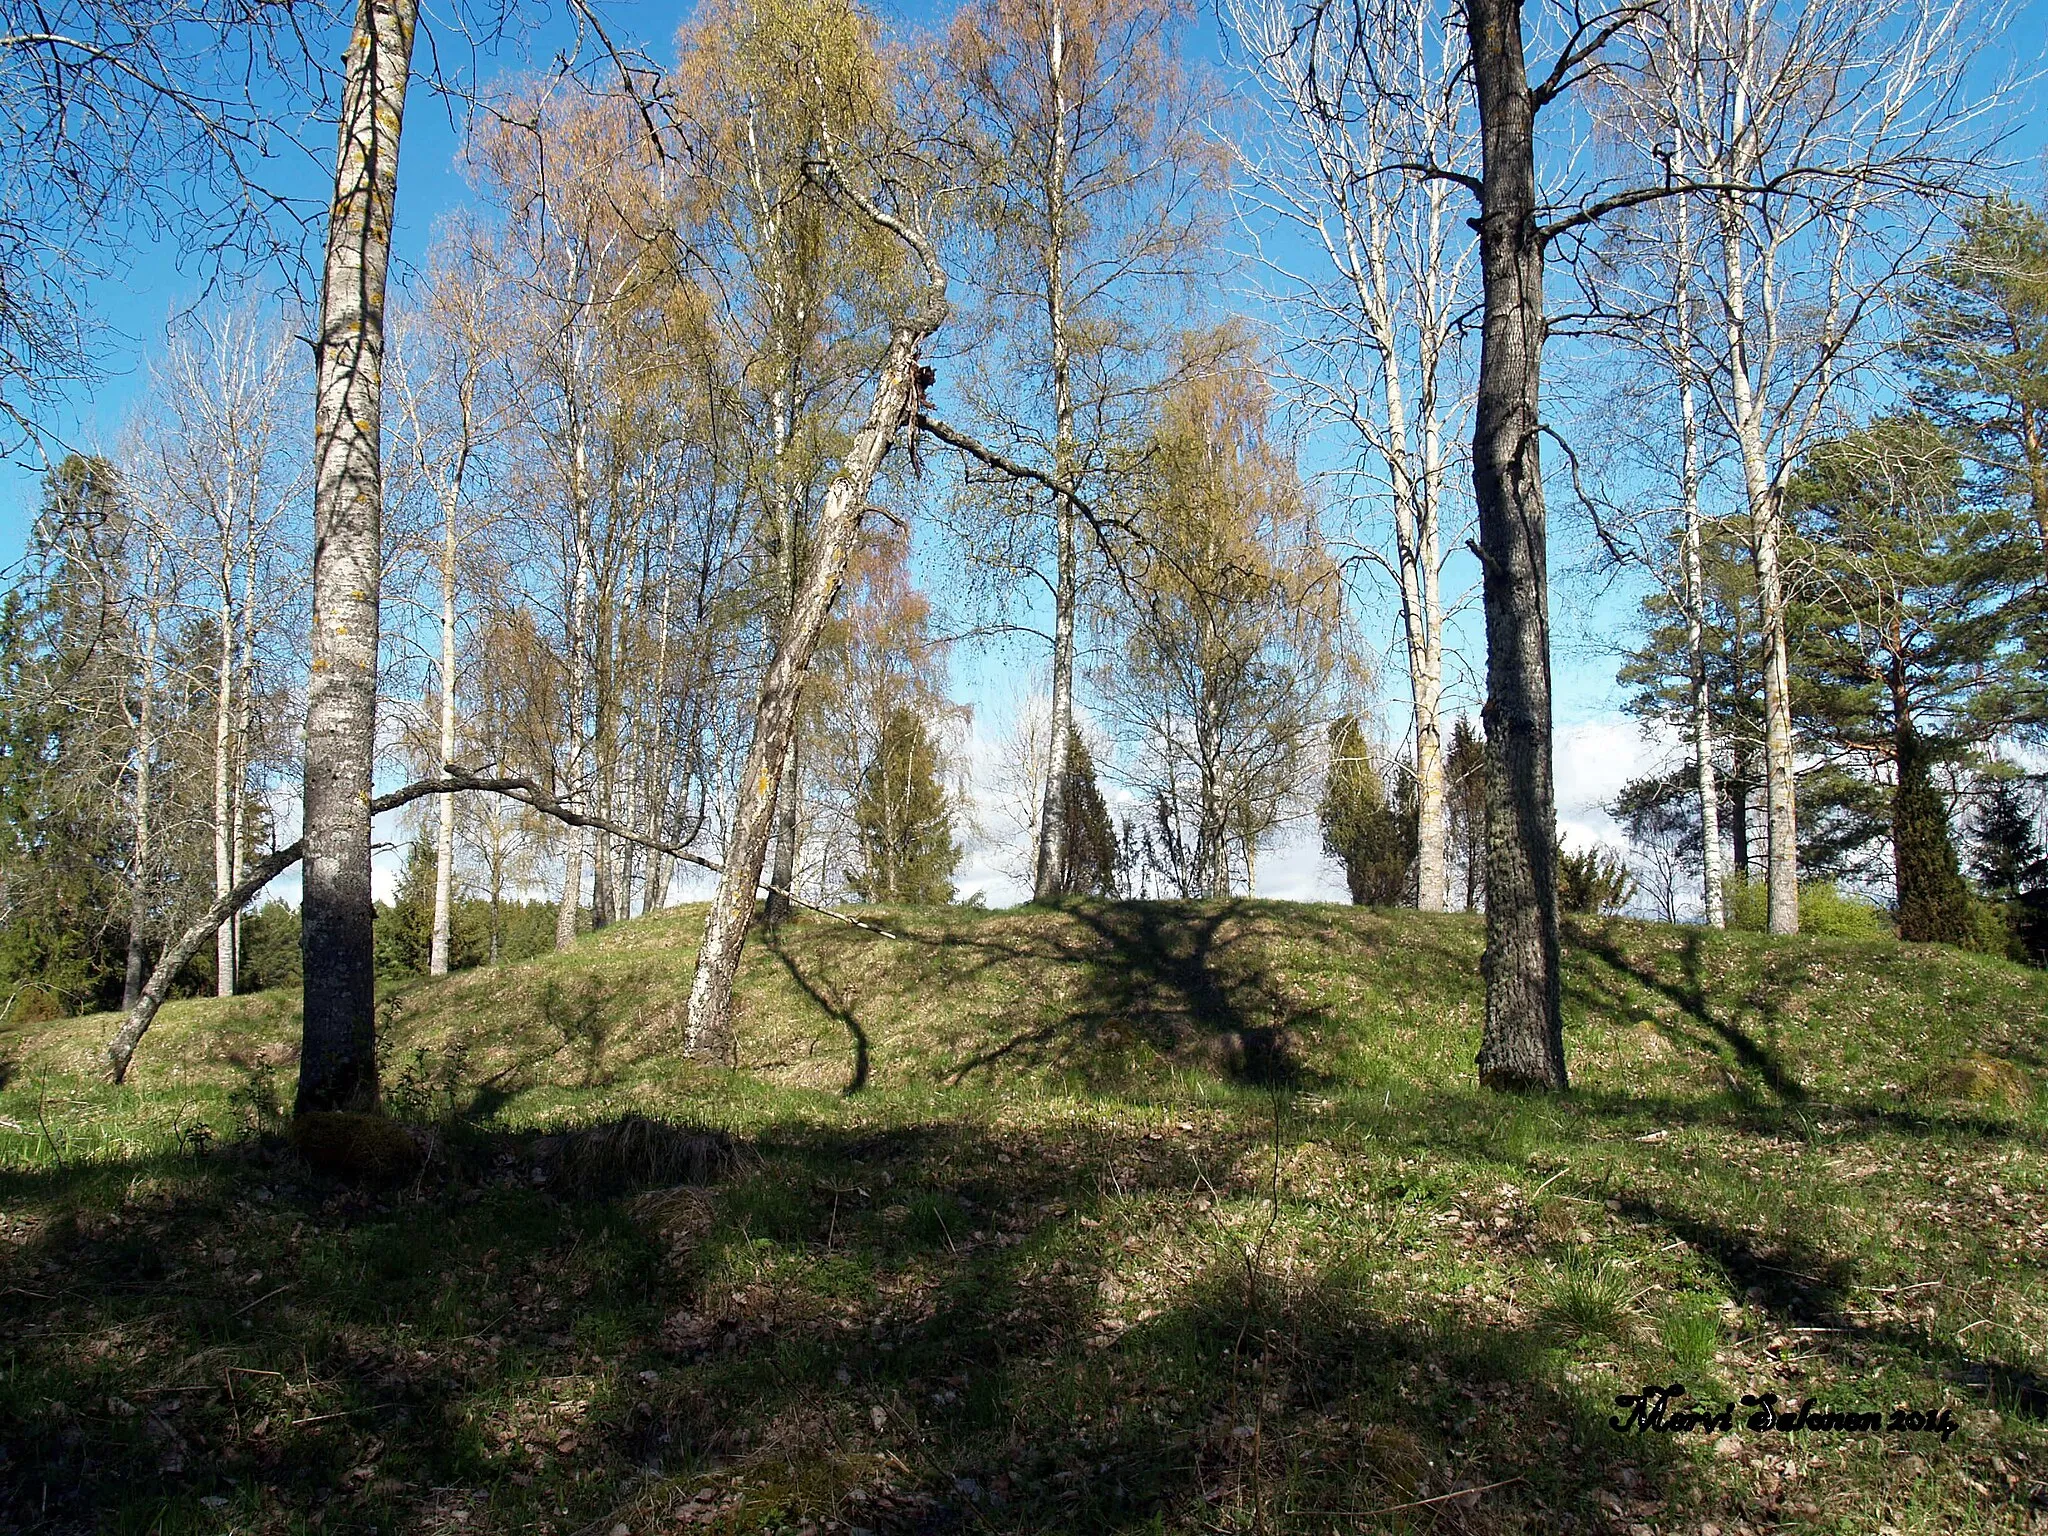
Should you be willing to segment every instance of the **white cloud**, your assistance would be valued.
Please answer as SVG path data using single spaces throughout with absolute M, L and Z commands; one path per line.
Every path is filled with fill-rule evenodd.
M 1680 749 L 1674 738 L 1647 738 L 1640 724 L 1632 718 L 1615 712 L 1591 717 L 1559 729 L 1555 735 L 1554 768 L 1559 833 L 1566 844 L 1581 847 L 1596 843 L 1621 846 L 1627 841 L 1606 808 L 1628 781 L 1675 763 Z

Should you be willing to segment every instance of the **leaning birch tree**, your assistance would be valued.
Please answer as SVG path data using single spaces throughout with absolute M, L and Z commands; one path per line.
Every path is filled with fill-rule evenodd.
M 830 198 L 841 223 L 888 232 L 910 256 L 903 276 L 887 275 L 896 307 L 866 415 L 828 485 L 809 543 L 804 575 L 760 687 L 720 880 L 707 915 L 688 1006 L 686 1050 L 723 1049 L 729 1042 L 731 991 L 774 823 L 774 812 L 806 671 L 855 549 L 873 485 L 889 448 L 906 429 L 915 432 L 929 374 L 921 360 L 923 348 L 948 318 L 947 276 L 937 251 L 931 196 L 921 186 L 928 171 L 897 134 L 891 81 L 884 72 L 868 19 L 844 0 L 801 0 L 789 12 L 771 12 L 763 21 L 779 30 L 790 74 L 811 84 L 809 175 L 818 194 Z

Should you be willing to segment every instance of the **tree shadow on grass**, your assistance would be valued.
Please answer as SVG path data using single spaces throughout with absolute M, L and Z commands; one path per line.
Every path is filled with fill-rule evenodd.
M 821 1012 L 841 1025 L 847 1032 L 854 1054 L 849 1076 L 843 1092 L 851 1097 L 867 1088 L 870 1071 L 870 1040 L 848 997 L 842 995 L 822 973 L 807 974 L 777 934 L 770 933 L 761 940 L 763 947 L 773 954 L 794 983 Z
M 1665 1034 L 1687 1048 L 1713 1056 L 1729 1055 L 1752 1090 L 1761 1090 L 1781 1104 L 1799 1104 L 1807 1099 L 1809 1092 L 1774 1050 L 1736 1020 L 1746 1014 L 1760 1021 L 1767 1036 L 1781 1013 L 1771 976 L 1763 977 L 1733 1010 L 1716 1009 L 1708 999 L 1701 966 L 1701 939 L 1698 931 L 1688 931 L 1684 938 L 1678 979 L 1667 978 L 1651 964 L 1635 960 L 1626 953 L 1608 928 L 1586 923 L 1577 926 L 1572 947 L 1675 1005 L 1688 1024 L 1683 1026 L 1662 1025 Z M 1578 988 L 1620 1017 L 1620 998 L 1610 989 L 1601 988 L 1596 976 L 1586 978 Z
M 1577 1001 L 1625 1018 L 1628 982 L 1675 1003 L 1683 1022 L 1657 1021 L 1659 1035 L 1696 1058 L 1724 1064 L 1737 1104 L 1715 1098 L 1574 1090 L 1574 1099 L 1602 1113 L 1633 1113 L 1669 1124 L 1720 1122 L 1761 1133 L 1809 1138 L 1817 1116 L 1913 1137 L 1950 1133 L 2048 1148 L 2048 1136 L 2021 1121 L 1895 1101 L 1879 1104 L 1809 1088 L 1758 1035 L 1771 1036 L 1782 1013 L 1781 996 L 1801 982 L 1812 957 L 1793 951 L 1770 955 L 1766 972 L 1732 1008 L 1711 1002 L 1703 978 L 1701 933 L 1688 930 L 1680 950 L 1678 978 L 1663 975 L 1653 959 L 1633 959 L 1606 929 L 1583 924 L 1575 931 L 1573 948 L 1605 968 L 1573 979 Z M 1760 1032 L 1737 1022 L 1746 1015 L 1762 1021 Z
M 900 937 L 937 955 L 944 979 L 931 983 L 981 1014 L 962 1017 L 956 1057 L 941 1071 L 948 1082 L 992 1081 L 1007 1071 L 1052 1071 L 1093 1089 L 1122 1089 L 1165 1066 L 1189 1068 L 1253 1088 L 1310 1087 L 1328 1080 L 1307 1061 L 1306 1043 L 1336 1021 L 1287 987 L 1269 953 L 1272 942 L 1286 937 L 1259 903 L 1112 902 L 1070 898 L 1040 911 L 1066 921 L 1005 923 L 996 933 L 972 925 L 923 935 L 906 922 Z M 872 1031 L 861 1026 L 843 976 L 872 963 L 864 936 L 814 935 L 804 949 L 778 942 L 769 948 L 821 1011 L 847 1029 L 859 1051 Z M 1000 983 L 977 996 L 976 983 L 1000 971 L 1025 979 L 1023 988 L 1008 995 Z
M 1135 1131 L 1073 1128 L 1045 1134 L 945 1121 L 878 1131 L 790 1122 L 766 1127 L 709 1192 L 631 1184 L 604 1198 L 556 1194 L 531 1136 L 410 1187 L 373 1192 L 330 1184 L 271 1148 L 70 1171 L 0 1173 L 0 1206 L 69 1212 L 0 1260 L 0 1322 L 11 1340 L 14 1391 L 0 1402 L 0 1522 L 54 1532 L 323 1518 L 327 1529 L 437 1529 L 460 1506 L 498 1529 L 525 1521 L 675 1523 L 692 1493 L 711 1485 L 752 1513 L 732 1529 L 835 1518 L 880 1532 L 1209 1530 L 1228 1522 L 1315 1533 L 1366 1520 L 1373 1529 L 1604 1530 L 1603 1510 L 1683 1496 L 1691 1470 L 1664 1445 L 1613 1436 L 1602 1403 L 1564 1382 L 1537 1338 L 1418 1304 L 1365 1272 L 1277 1265 L 1258 1256 L 1257 1236 L 1196 1212 L 1195 1186 L 1233 1196 L 1255 1129 L 1159 1143 Z
M 1855 1264 L 1826 1254 L 1795 1232 L 1782 1232 L 1766 1240 L 1652 1199 L 1630 1194 L 1620 1200 L 1620 1213 L 1631 1220 L 1654 1224 L 1684 1240 L 1721 1272 L 1731 1292 L 1746 1295 L 1782 1328 L 1802 1329 L 1810 1348 L 1822 1359 L 1831 1359 L 1853 1380 L 1859 1351 L 1874 1346 L 1918 1358 L 1937 1377 L 1985 1395 L 1992 1402 L 2036 1421 L 2048 1422 L 2048 1381 L 2030 1367 L 1964 1349 L 1958 1341 L 1891 1321 L 1872 1323 L 1850 1302 L 1857 1285 Z

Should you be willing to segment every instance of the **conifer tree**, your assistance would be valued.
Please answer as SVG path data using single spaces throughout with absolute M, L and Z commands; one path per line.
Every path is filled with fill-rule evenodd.
M 1929 772 L 1935 762 L 1964 759 L 2009 717 L 2017 658 L 2010 619 L 2011 591 L 1999 580 L 1998 529 L 1964 501 L 1956 446 L 1924 417 L 1903 414 L 1818 447 L 1788 493 L 1805 574 L 1793 610 L 1800 701 L 1809 736 L 1876 771 L 1891 769 L 1890 835 L 1900 933 L 1906 939 L 1970 945 L 1978 932 L 1973 900 L 1961 876 L 1944 800 Z
M 938 751 L 922 718 L 912 709 L 901 707 L 891 710 L 881 733 L 875 759 L 869 766 L 853 811 L 861 868 L 847 872 L 848 887 L 863 901 L 919 905 L 946 904 L 954 899 L 951 878 L 961 854 L 952 834 L 952 808 L 939 775 Z
M 1446 761 L 1448 840 L 1452 857 L 1462 869 L 1462 893 L 1464 910 L 1475 910 L 1483 898 L 1486 854 L 1486 742 L 1469 717 L 1461 715 L 1454 725 Z
M 1914 318 L 1905 354 L 1916 376 L 1915 400 L 1956 437 L 1973 467 L 1990 481 L 1993 490 L 2025 513 L 2033 538 L 2013 542 L 2035 570 L 2048 568 L 2048 213 L 2000 194 L 1965 215 L 1959 237 L 1931 263 L 1909 303 Z
M 1063 757 L 1064 776 L 1061 788 L 1062 818 L 1061 832 L 1065 845 L 1058 862 L 1064 894 L 1115 896 L 1121 866 L 1119 844 L 1115 826 L 1098 785 L 1093 756 L 1077 732 Z
M 2007 772 L 1990 777 L 1972 827 L 1974 846 L 1971 868 L 1984 895 L 2002 908 L 2012 934 L 2012 956 L 2035 965 L 2048 964 L 2048 852 L 2044 852 L 2033 812 L 2027 804 L 2019 779 Z
M 1910 729 L 1901 740 L 1892 834 L 1896 872 L 1897 920 L 1901 939 L 1974 947 L 1977 931 L 1972 895 L 1963 879 L 1950 828 L 1947 807 L 1929 775 L 1926 750 Z
M 392 902 L 378 910 L 376 926 L 377 974 L 385 978 L 411 977 L 428 973 L 431 955 L 436 877 L 436 855 L 433 843 L 424 837 L 414 841 Z
M 1347 715 L 1331 727 L 1331 764 L 1325 791 L 1318 813 L 1326 852 L 1342 865 L 1353 904 L 1391 907 L 1406 898 L 1415 839 L 1411 822 L 1392 806 L 1357 719 Z

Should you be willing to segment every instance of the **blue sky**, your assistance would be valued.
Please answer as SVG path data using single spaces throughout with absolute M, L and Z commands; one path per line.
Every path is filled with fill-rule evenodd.
M 1569 834 L 1600 835 L 1607 827 L 1596 807 L 1655 752 L 1619 714 L 1611 643 L 1629 624 L 1636 601 L 1629 587 L 1591 581 L 1580 571 L 1570 518 L 1559 516 L 1553 557 L 1560 810 Z M 86 301 L 106 328 L 103 378 L 67 394 L 47 424 L 66 441 L 83 447 L 111 441 L 147 383 L 146 361 L 172 315 L 199 295 L 202 277 L 170 247 L 139 247 L 114 277 L 92 284 Z M 457 167 L 460 102 L 417 89 L 408 108 L 396 235 L 400 271 L 424 258 L 438 221 L 468 195 Z M 958 657 L 955 689 L 977 709 L 978 752 L 989 753 L 1015 696 L 1020 661 L 1028 670 L 1034 658 L 1008 651 Z M 512 42 L 474 65 L 481 78 L 546 70 L 576 40 L 564 15 L 541 13 L 514 30 Z M 1269 857 L 1260 882 L 1265 894 L 1340 896 L 1342 884 L 1305 838 Z M 37 502 L 39 478 L 34 466 L 17 462 L 0 467 L 0 567 L 17 560 Z M 607 5 L 616 38 L 636 42 L 661 59 L 687 8 L 671 4 Z M 2048 0 L 2026 0 L 2002 45 L 1991 50 L 1992 67 L 2021 67 L 2041 57 L 2048 34 Z M 314 152 L 285 167 L 278 188 L 317 206 L 323 202 L 332 129 L 313 124 L 302 137 Z M 2039 189 L 2048 128 L 2029 100 L 2018 113 L 2011 151 L 2022 187 Z M 1362 627 L 1373 644 L 1392 642 L 1394 614 L 1390 601 L 1367 594 L 1359 605 Z M 1015 893 L 986 855 L 972 858 L 963 884 L 999 899 Z M 1467 614 L 1452 642 L 1473 668 L 1481 657 L 1475 616 Z M 1396 707 L 1403 692 L 1398 657 L 1389 651 L 1385 697 Z M 1201 51 L 1219 54 L 1217 23 L 1209 17 L 1199 27 Z M 468 58 L 460 41 L 439 36 L 443 59 Z M 273 272 L 269 288 L 289 300 L 291 277 Z M 1470 577 L 1454 566 L 1446 597 Z M 1468 686 L 1452 705 L 1476 707 Z M 922 5 L 909 8 L 918 20 L 939 13 Z M 1313 468 L 1322 453 L 1307 444 L 1304 458 Z M 424 69 L 432 56 L 423 40 L 418 60 Z

